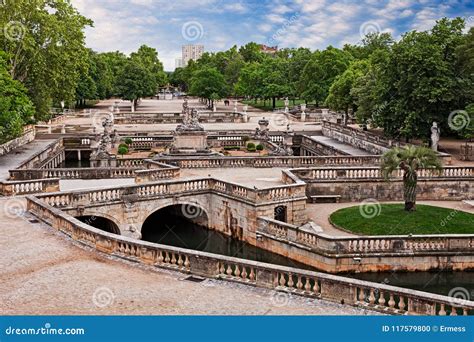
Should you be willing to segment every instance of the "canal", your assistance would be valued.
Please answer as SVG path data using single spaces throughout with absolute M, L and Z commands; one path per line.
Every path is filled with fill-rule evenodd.
M 220 233 L 197 225 L 178 215 L 172 215 L 170 211 L 159 215 L 155 215 L 147 219 L 142 230 L 143 240 L 151 242 L 196 250 L 223 255 L 262 262 L 317 271 L 311 267 L 291 260 L 287 258 L 256 247 L 247 243 L 234 239 Z M 441 272 L 393 272 L 340 274 L 348 277 L 428 292 L 437 294 L 448 295 L 452 289 L 459 287 L 466 289 L 468 293 L 472 291 L 474 296 L 474 272 Z

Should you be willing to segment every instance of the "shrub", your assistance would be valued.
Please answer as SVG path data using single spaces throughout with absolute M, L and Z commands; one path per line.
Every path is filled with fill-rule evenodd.
M 132 139 L 129 137 L 128 137 L 124 139 L 125 144 L 128 145 L 132 144 Z
M 250 152 L 255 152 L 256 150 L 256 148 L 247 148 L 247 151 Z
M 128 145 L 124 143 L 120 143 L 122 144 L 119 144 L 118 148 L 123 147 L 127 148 L 128 150 Z
M 119 154 L 123 156 L 123 155 L 128 153 L 128 151 L 129 151 L 127 146 L 125 145 L 121 145 L 123 146 L 119 146 L 118 151 Z
M 264 147 L 262 144 L 258 144 L 256 147 L 256 150 L 261 151 L 265 148 Z
M 251 142 L 247 144 L 247 148 L 248 150 L 251 149 L 255 149 L 255 144 Z

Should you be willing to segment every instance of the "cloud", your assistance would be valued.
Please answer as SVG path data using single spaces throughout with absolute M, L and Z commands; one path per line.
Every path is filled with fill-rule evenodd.
M 363 23 L 370 22 L 375 23 L 385 32 L 392 32 L 396 38 L 403 32 L 414 29 L 421 30 L 429 30 L 436 21 L 444 16 L 451 17 L 460 16 L 465 18 L 474 17 L 474 8 L 468 1 L 462 0 L 331 0 L 267 0 L 263 1 L 245 0 L 71 0 L 74 6 L 84 15 L 94 21 L 94 27 L 86 29 L 86 41 L 89 47 L 99 52 L 119 50 L 128 53 L 135 51 L 141 44 L 146 44 L 157 49 L 167 71 L 174 69 L 174 60 L 181 56 L 181 45 L 189 43 L 181 36 L 182 27 L 186 22 L 197 21 L 203 27 L 204 35 L 194 43 L 204 45 L 206 51 L 216 51 L 229 48 L 234 45 L 243 45 L 250 41 L 261 43 L 273 42 L 280 47 L 297 47 L 302 46 L 314 49 L 322 49 L 329 45 L 340 47 L 345 43 L 360 43 L 359 29 Z M 471 27 L 474 23 L 472 19 L 467 25 Z

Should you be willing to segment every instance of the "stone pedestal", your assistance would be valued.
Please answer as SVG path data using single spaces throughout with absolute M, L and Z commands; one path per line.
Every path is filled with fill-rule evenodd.
M 208 147 L 207 140 L 207 133 L 204 131 L 183 131 L 179 132 L 176 132 L 174 138 L 173 145 L 169 152 L 170 155 L 184 155 L 188 154 L 199 155 L 203 155 L 210 154 L 211 152 Z

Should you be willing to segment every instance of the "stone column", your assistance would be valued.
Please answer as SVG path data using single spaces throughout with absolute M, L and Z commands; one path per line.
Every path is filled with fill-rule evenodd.
M 305 112 L 306 108 L 306 104 L 304 103 L 300 105 L 301 109 L 301 115 L 300 119 L 303 123 L 306 119 L 306 114 Z

